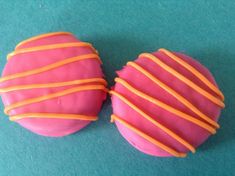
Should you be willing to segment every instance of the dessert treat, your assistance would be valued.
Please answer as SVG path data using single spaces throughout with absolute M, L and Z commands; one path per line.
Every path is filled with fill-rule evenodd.
M 33 37 L 18 44 L 13 52 L 7 56 L 7 61 L 0 80 L 0 93 L 5 107 L 4 111 L 9 117 L 11 121 L 14 121 L 31 131 L 40 135 L 57 137 L 67 135 L 75 132 L 83 128 L 91 122 L 97 120 L 97 116 L 106 97 L 106 82 L 103 78 L 103 74 L 100 66 L 101 62 L 97 52 L 91 44 L 79 41 L 73 34 L 66 32 L 54 32 Z
M 206 140 L 211 134 L 215 134 L 220 125 L 217 122 L 222 108 L 224 108 L 224 97 L 210 72 L 198 62 L 190 57 L 183 54 L 169 51 L 165 49 L 160 49 L 153 53 L 143 53 L 133 62 L 128 62 L 126 66 L 121 70 L 117 72 L 118 76 L 115 80 L 116 84 L 110 92 L 112 96 L 113 115 L 111 116 L 111 120 L 114 121 L 122 136 L 132 145 L 139 150 L 147 154 L 156 156 L 165 157 L 171 156 L 180 157 L 185 157 L 188 151 L 195 152 L 195 148 Z

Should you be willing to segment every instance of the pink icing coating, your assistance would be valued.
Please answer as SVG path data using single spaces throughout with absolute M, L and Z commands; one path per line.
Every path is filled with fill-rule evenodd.
M 204 129 L 169 112 L 132 93 L 119 83 L 116 83 L 113 89 L 125 97 L 139 107 L 146 113 L 162 124 L 170 129 L 194 146 L 197 147 L 205 141 L 210 135 L 210 133 Z M 205 114 L 212 118 L 213 120 L 217 121 L 220 114 L 221 108 L 219 107 L 184 83 L 147 58 L 141 57 L 134 61 L 148 71 L 160 80 L 175 90 L 188 100 Z M 184 146 L 171 137 L 163 131 L 155 126 L 144 118 L 138 113 L 123 102 L 116 96 L 112 96 L 113 113 L 152 137 L 172 148 L 179 152 L 188 152 L 189 150 Z M 119 77 L 125 80 L 136 88 L 161 101 L 201 120 L 202 120 L 199 116 L 185 106 L 176 99 L 137 70 L 130 66 L 125 66 L 123 69 L 117 72 Z M 115 123 L 122 136 L 132 145 L 139 150 L 150 155 L 164 157 L 172 156 L 172 155 L 146 140 L 115 120 Z M 202 88 L 214 95 L 217 95 L 212 91 L 190 72 L 179 64 L 160 51 L 152 53 L 164 62 L 188 78 Z M 217 86 L 213 77 L 209 71 L 205 67 L 195 60 L 190 57 L 180 53 L 174 53 L 188 63 L 193 66 L 215 85 Z
M 25 113 L 41 112 L 42 113 L 58 113 L 77 114 L 97 116 L 103 103 L 106 97 L 106 93 L 99 90 L 89 90 L 87 91 L 83 91 L 36 103 L 17 108 L 10 111 L 10 115 L 15 115 Z M 80 61 L 74 62 L 42 73 L 22 78 L 19 78 L 7 81 L 0 84 L 0 88 L 16 85 L 59 82 L 66 81 L 70 81 L 79 79 L 98 78 L 102 78 L 103 74 L 99 62 L 93 59 L 88 59 Z M 67 58 L 74 57 L 80 55 L 94 53 L 89 47 L 69 47 L 68 48 L 64 48 L 49 50 L 24 53 L 13 56 L 7 63 L 3 71 L 2 76 L 5 76 L 37 68 L 63 60 Z M 90 121 L 80 120 L 40 118 L 25 118 L 23 119 L 17 120 L 17 123 L 31 131 L 40 135 L 56 137 L 63 136 L 73 133 L 83 128 L 90 123 Z M 5 93 L 2 94 L 2 99 L 5 106 L 9 105 L 16 102 L 31 98 L 53 93 L 74 87 L 77 85 L 72 86 L 67 86 L 55 88 L 45 88 L 25 90 L 21 90 Z M 72 35 L 64 35 L 60 35 L 52 36 L 32 41 L 21 45 L 18 49 L 51 44 L 74 42 L 80 42 Z

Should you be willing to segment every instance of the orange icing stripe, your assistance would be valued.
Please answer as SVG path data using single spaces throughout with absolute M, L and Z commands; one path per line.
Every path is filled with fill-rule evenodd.
M 73 47 L 90 47 L 96 54 L 96 51 L 92 46 L 91 44 L 83 42 L 75 42 L 71 43 L 64 43 L 54 44 L 38 46 L 29 48 L 25 48 L 16 50 L 12 52 L 7 55 L 7 60 L 8 60 L 13 56 L 17 55 L 18 54 L 28 53 L 29 52 L 42 51 L 54 49 L 64 48 Z
M 16 45 L 15 49 L 16 49 L 22 45 L 35 40 L 44 38 L 52 36 L 61 35 L 73 35 L 72 33 L 68 32 L 53 32 L 49 33 L 38 35 L 22 41 L 18 44 Z
M 98 55 L 94 54 L 87 54 L 85 55 L 81 55 L 74 57 L 69 58 L 64 60 L 47 65 L 39 68 L 34 69 L 27 71 L 14 74 L 10 75 L 0 78 L 0 83 L 6 81 L 14 79 L 28 76 L 40 73 L 53 69 L 60 67 L 67 64 L 82 60 L 89 59 L 95 59 L 99 61 L 101 64 L 101 61 Z
M 224 96 L 222 92 L 213 84 L 202 74 L 192 66 L 179 57 L 178 57 L 171 52 L 165 49 L 159 49 L 158 51 L 162 52 L 178 63 L 184 67 L 198 78 L 212 90 L 222 98 L 222 100 L 224 100 Z
M 109 91 L 102 85 L 83 85 L 85 86 L 81 86 L 68 89 L 54 93 L 46 95 L 33 98 L 28 99 L 21 101 L 18 102 L 5 107 L 4 111 L 6 115 L 7 114 L 13 109 L 17 108 L 34 103 L 35 103 L 51 99 L 62 96 L 69 94 L 70 94 L 81 91 L 92 90 L 102 90 L 106 92 Z
M 148 115 L 143 111 L 135 105 L 132 103 L 126 98 L 122 95 L 114 91 L 110 91 L 108 92 L 112 95 L 115 95 L 117 97 L 133 109 L 141 115 L 147 120 L 151 122 L 154 125 L 162 130 L 177 141 L 183 145 L 187 148 L 194 153 L 195 153 L 195 148 L 185 140 L 175 133 L 163 125 L 158 122 L 154 119 Z
M 157 140 L 152 137 L 141 131 L 124 120 L 115 115 L 112 115 L 111 117 L 111 121 L 117 121 L 125 126 L 137 134 L 142 137 L 146 140 L 158 147 L 162 149 L 167 152 L 176 157 L 186 157 L 186 154 L 184 153 L 180 153 L 173 149 L 169 147 Z
M 107 82 L 104 79 L 100 78 L 93 78 L 89 79 L 86 79 L 76 80 L 64 82 L 49 83 L 41 84 L 34 84 L 18 85 L 4 88 L 0 88 L 0 93 L 4 93 L 19 90 L 35 89 L 40 88 L 47 88 L 60 87 L 65 86 L 76 85 L 88 83 L 94 83 L 92 82 L 99 83 L 100 83 L 104 85 L 105 86 L 107 86 Z
M 133 62 L 128 62 L 127 65 L 131 66 L 143 74 L 166 91 L 173 96 L 179 101 L 194 112 L 210 124 L 216 127 L 217 128 L 219 128 L 219 124 L 207 116 L 203 113 L 191 103 L 186 99 L 168 86 L 159 80 L 154 76 L 146 70 L 137 64 Z
M 179 110 L 175 109 L 175 108 L 164 103 L 146 94 L 145 93 L 138 90 L 132 86 L 124 80 L 119 78 L 115 78 L 115 82 L 119 83 L 133 93 L 138 96 L 160 107 L 180 117 L 197 125 L 203 128 L 213 134 L 217 133 L 216 132 L 216 130 L 212 127 L 209 125 L 208 125 L 202 121 L 199 120 L 194 117 L 191 116 Z
M 82 120 L 86 120 L 95 121 L 99 118 L 96 116 L 91 116 L 75 114 L 65 114 L 49 113 L 25 113 L 27 114 L 22 114 L 11 116 L 10 115 L 10 120 L 13 121 L 19 120 L 25 118 L 45 118 L 62 119 L 69 119 Z
M 180 80 L 205 97 L 217 105 L 223 108 L 225 106 L 223 102 L 219 99 L 211 94 L 205 90 L 198 86 L 193 82 L 178 72 L 174 69 L 169 66 L 163 62 L 158 58 L 151 54 L 147 53 L 144 53 L 139 56 L 140 57 L 144 57 L 149 59 L 171 74 Z

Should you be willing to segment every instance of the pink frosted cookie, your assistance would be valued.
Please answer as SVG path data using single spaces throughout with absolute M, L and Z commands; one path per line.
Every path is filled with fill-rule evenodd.
M 139 150 L 147 154 L 156 156 L 165 157 L 171 156 L 180 157 L 185 157 L 187 152 L 195 152 L 195 148 L 204 142 L 211 134 L 215 134 L 219 126 L 217 122 L 222 108 L 224 108 L 224 97 L 210 72 L 198 62 L 190 57 L 180 53 L 171 52 L 165 49 L 161 49 L 153 53 L 143 53 L 133 62 L 129 62 L 122 70 L 117 72 L 119 77 L 115 79 L 116 84 L 110 92 L 112 99 L 113 113 L 112 118 L 123 137 L 132 145 Z
M 101 62 L 97 52 L 91 44 L 79 41 L 75 36 L 67 32 L 54 32 L 33 37 L 18 44 L 13 52 L 8 55 L 6 64 L 0 79 L 0 91 L 5 108 L 4 112 L 10 116 L 10 120 L 14 121 L 33 132 L 41 135 L 57 137 L 67 135 L 75 132 L 83 128 L 91 122 L 97 120 L 97 116 L 106 97 L 106 82 L 103 78 L 103 74 L 100 66 Z

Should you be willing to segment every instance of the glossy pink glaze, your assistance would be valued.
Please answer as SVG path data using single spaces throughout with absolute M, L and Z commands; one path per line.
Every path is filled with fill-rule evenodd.
M 171 113 L 134 94 L 117 82 L 113 89 L 125 97 L 139 107 L 146 113 L 162 124 L 170 129 L 194 146 L 197 147 L 205 141 L 210 136 L 209 132 L 202 128 Z M 217 121 L 221 110 L 221 108 L 216 105 L 175 77 L 147 58 L 141 57 L 134 61 L 151 73 L 160 80 L 175 90 L 187 99 L 199 109 L 214 120 Z M 112 96 L 113 113 L 136 127 L 147 134 L 179 152 L 188 152 L 189 150 L 180 143 L 155 126 L 144 118 L 138 113 L 123 102 L 118 97 Z M 125 66 L 123 69 L 117 72 L 119 77 L 125 80 L 136 88 L 159 100 L 201 120 L 197 115 L 160 87 L 152 82 L 151 80 L 135 69 L 130 66 Z M 132 145 L 139 150 L 147 154 L 156 156 L 165 157 L 172 155 L 149 142 L 121 124 L 116 121 L 118 129 L 124 138 Z M 152 53 L 164 62 L 191 80 L 199 86 L 208 91 L 214 95 L 217 95 L 212 91 L 190 72 L 163 53 L 159 51 Z M 197 61 L 183 54 L 177 53 L 173 53 L 180 57 L 193 66 L 204 75 L 215 85 L 216 85 L 214 78 L 208 70 Z
M 10 115 L 38 112 L 45 113 L 56 113 L 79 114 L 96 116 L 100 111 L 102 104 L 106 97 L 106 93 L 99 90 L 90 90 L 75 93 L 44 101 L 17 108 L 10 111 Z M 7 81 L 0 84 L 0 88 L 16 85 L 59 82 L 79 79 L 96 78 L 102 78 L 103 74 L 99 62 L 93 59 L 87 59 L 80 61 L 74 62 L 42 73 L 22 78 Z M 70 47 L 68 48 L 64 48 L 26 53 L 13 56 L 7 63 L 3 71 L 2 76 L 5 76 L 41 67 L 72 57 L 84 54 L 94 53 L 89 47 Z M 56 137 L 63 136 L 73 133 L 83 128 L 90 123 L 90 121 L 80 120 L 58 119 L 52 119 L 48 118 L 44 119 L 40 118 L 25 118 L 17 121 L 17 123 L 35 133 L 40 135 Z M 55 88 L 45 88 L 15 91 L 2 94 L 2 99 L 5 106 L 9 105 L 16 102 L 31 98 L 49 94 L 75 87 L 76 86 L 67 86 Z M 71 42 L 80 42 L 72 35 L 56 35 L 32 41 L 22 45 L 17 49 L 49 44 L 53 44 Z

